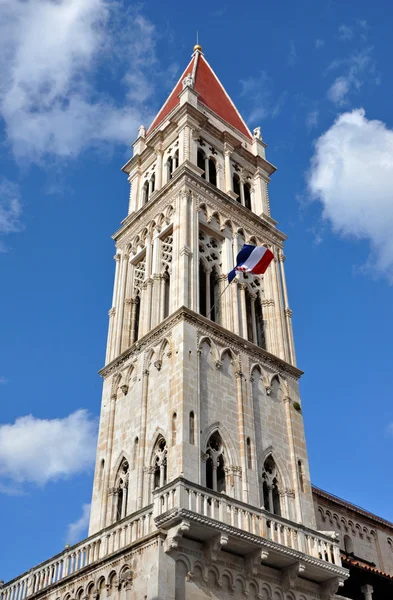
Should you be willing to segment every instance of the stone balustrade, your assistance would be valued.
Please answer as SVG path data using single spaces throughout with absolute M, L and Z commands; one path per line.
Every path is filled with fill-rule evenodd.
M 112 554 L 117 551 L 146 536 L 155 530 L 152 505 L 131 515 L 75 545 L 67 548 L 58 555 L 34 568 L 0 588 L 0 600 L 22 600 L 76 573 L 85 567 Z
M 220 522 L 240 530 L 296 550 L 314 558 L 318 558 L 341 568 L 341 561 L 338 543 L 335 539 L 334 533 L 330 535 L 315 531 L 273 514 L 263 509 L 256 508 L 221 493 L 217 493 L 179 478 L 179 479 L 154 492 L 154 517 L 156 521 L 161 522 L 160 516 L 177 508 L 186 510 Z

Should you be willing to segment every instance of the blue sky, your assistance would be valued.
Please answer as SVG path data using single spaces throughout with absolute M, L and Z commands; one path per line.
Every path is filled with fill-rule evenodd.
M 103 365 L 114 268 L 112 234 L 127 211 L 128 183 L 120 168 L 128 158 L 139 123 L 148 125 L 190 58 L 197 28 L 205 55 L 251 128 L 261 124 L 269 160 L 279 168 L 270 185 L 272 214 L 288 237 L 286 267 L 299 367 L 305 371 L 301 386 L 312 480 L 318 486 L 391 520 L 393 425 L 391 364 L 393 255 L 393 153 L 391 3 L 312 1 L 269 3 L 259 1 L 213 3 L 202 0 L 196 5 L 152 1 L 144 5 L 118 0 L 2 0 L 0 13 L 0 264 L 2 285 L 0 299 L 0 524 L 1 530 L 0 579 L 8 580 L 61 550 L 66 543 L 85 536 L 102 384 L 96 371 Z

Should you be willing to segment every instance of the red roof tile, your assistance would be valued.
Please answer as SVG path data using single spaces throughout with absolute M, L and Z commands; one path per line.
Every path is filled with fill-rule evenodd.
M 248 138 L 252 138 L 250 132 L 222 85 L 205 59 L 199 52 L 195 52 L 192 59 L 165 103 L 157 115 L 149 129 L 148 134 L 164 121 L 171 111 L 179 104 L 179 100 L 178 96 L 182 89 L 182 81 L 187 75 L 192 74 L 195 67 L 195 62 L 197 61 L 194 79 L 194 89 L 199 95 L 197 100 L 215 113 L 222 119 Z

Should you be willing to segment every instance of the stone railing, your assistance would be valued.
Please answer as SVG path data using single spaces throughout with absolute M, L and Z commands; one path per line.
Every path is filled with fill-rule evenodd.
M 341 566 L 341 561 L 338 542 L 334 538 L 334 532 L 332 535 L 321 533 L 272 514 L 265 510 L 256 508 L 221 493 L 217 493 L 181 479 L 179 479 L 154 492 L 154 518 L 159 523 L 163 520 L 159 517 L 170 510 L 178 508 L 210 518 L 240 530 L 266 539 L 293 549 L 315 558 L 320 559 L 337 566 Z
M 153 508 L 152 505 L 131 515 L 124 519 L 75 545 L 67 548 L 61 553 L 34 568 L 0 588 L 0 600 L 22 600 L 71 575 L 91 564 L 106 557 L 137 540 L 150 534 L 156 529 L 153 520 Z

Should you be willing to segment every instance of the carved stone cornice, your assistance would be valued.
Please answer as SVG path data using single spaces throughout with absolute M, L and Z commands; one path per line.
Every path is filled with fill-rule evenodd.
M 162 338 L 171 336 L 171 332 L 174 326 L 183 321 L 195 326 L 200 336 L 208 336 L 219 346 L 231 348 L 235 354 L 245 353 L 254 363 L 258 363 L 278 374 L 298 380 L 303 373 L 300 369 L 275 356 L 245 339 L 191 310 L 183 306 L 158 325 L 99 371 L 100 375 L 105 378 L 121 368 L 126 362 L 135 357 L 145 350 L 157 344 Z
M 333 578 L 337 580 L 337 590 L 338 585 L 338 581 L 342 581 L 348 577 L 348 570 L 332 563 L 327 562 L 304 553 L 291 547 L 280 544 L 271 540 L 243 530 L 201 514 L 182 508 L 176 508 L 170 510 L 154 519 L 156 526 L 161 529 L 173 528 L 173 523 L 177 521 L 182 522 L 186 521 L 189 524 L 195 523 L 198 525 L 207 526 L 210 530 L 214 530 L 221 534 L 223 533 L 232 538 L 247 542 L 266 552 L 280 553 L 286 557 L 292 559 L 294 563 L 299 563 L 306 566 L 308 565 L 323 568 L 327 579 L 326 583 L 331 583 Z

